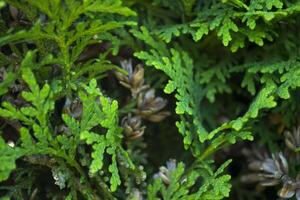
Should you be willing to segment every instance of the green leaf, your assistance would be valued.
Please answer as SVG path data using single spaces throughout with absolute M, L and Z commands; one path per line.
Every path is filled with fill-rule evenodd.
M 122 136 L 122 129 L 118 125 L 118 106 L 117 101 L 111 100 L 103 95 L 97 87 L 97 83 L 96 80 L 92 79 L 89 84 L 89 86 L 85 86 L 86 95 L 84 92 L 80 92 L 80 97 L 82 101 L 83 105 L 83 112 L 82 117 L 80 123 L 80 139 L 85 141 L 88 144 L 92 146 L 93 150 L 91 155 L 92 159 L 90 167 L 90 173 L 94 174 L 103 169 L 103 160 L 105 151 L 111 158 L 111 162 L 109 165 L 108 169 L 111 174 L 110 182 L 111 186 L 111 191 L 115 191 L 121 183 L 119 172 L 117 165 L 117 155 L 121 155 L 126 158 L 125 162 L 131 169 L 135 168 L 126 151 L 122 150 L 121 142 Z M 106 134 L 99 134 L 90 130 L 98 125 L 102 125 L 100 126 L 106 129 Z M 71 120 L 66 117 L 64 117 L 67 122 L 71 125 L 74 124 L 74 120 Z M 96 103 L 98 98 L 100 98 L 100 104 Z
M 267 2 L 266 0 L 266 5 L 267 9 L 271 10 L 273 6 L 274 7 L 280 9 L 283 7 L 283 4 L 281 0 L 268 0 Z
M 2 181 L 6 180 L 9 176 L 12 170 L 14 170 L 16 167 L 16 160 L 23 155 L 22 149 L 21 149 L 17 147 L 12 147 L 8 146 L 2 138 L 1 136 L 0 138 L 0 163 L 1 161 L 0 170 L 0 181 Z
M 290 98 L 289 89 L 294 89 L 300 87 L 300 72 L 299 65 L 295 65 L 297 66 L 293 68 L 283 75 L 282 76 L 280 80 L 281 80 L 282 84 L 278 89 L 278 94 L 281 98 L 286 99 Z
M 180 29 L 185 25 L 169 25 L 171 26 L 164 27 L 157 31 L 154 32 L 162 39 L 166 42 L 169 43 L 173 37 L 173 36 L 178 37 L 180 35 L 181 31 Z
M 209 25 L 206 23 L 197 23 L 189 25 L 192 27 L 197 27 L 197 30 L 193 36 L 193 38 L 196 42 L 197 41 L 201 40 L 203 36 L 208 34 L 209 30 Z
M 258 116 L 259 111 L 266 108 L 272 108 L 276 106 L 277 104 L 275 100 L 274 94 L 275 92 L 276 86 L 272 84 L 269 84 L 264 87 L 255 98 L 254 100 L 247 111 L 243 116 L 226 123 L 222 124 L 222 125 L 209 133 L 209 138 L 213 138 L 218 132 L 228 129 L 232 129 L 236 131 L 240 131 L 249 120 L 252 119 L 257 118 Z M 246 137 L 246 139 L 250 139 L 248 138 Z
M 236 24 L 229 18 L 225 18 L 222 23 L 224 24 L 221 27 L 218 31 L 218 36 L 222 37 L 222 39 L 224 46 L 228 46 L 229 43 L 232 39 L 230 31 L 233 30 L 231 31 L 237 32 L 238 30 L 238 28 Z
M 107 0 L 95 1 L 87 0 L 84 2 L 87 6 L 85 7 L 85 11 L 95 12 L 108 13 L 115 13 L 120 14 L 126 16 L 135 16 L 136 14 L 134 11 L 126 7 L 122 6 L 121 1 L 119 0 Z
M 142 51 L 142 52 L 135 53 L 135 56 L 142 60 L 146 60 L 146 65 L 153 66 L 157 69 L 163 71 L 170 79 L 164 90 L 167 93 L 172 93 L 176 88 L 176 94 L 175 96 L 177 100 L 175 110 L 177 114 L 183 115 L 184 114 L 191 115 L 195 118 L 193 122 L 197 129 L 198 138 L 202 142 L 206 140 L 207 134 L 206 130 L 203 127 L 197 115 L 198 111 L 197 105 L 198 104 L 195 92 L 200 89 L 197 85 L 194 80 L 193 69 L 193 63 L 190 57 L 185 53 L 180 53 L 174 49 L 170 50 L 171 57 L 167 57 L 163 55 L 153 49 L 150 53 Z M 184 137 L 191 138 L 187 134 L 191 132 L 183 132 Z M 185 147 L 188 148 L 190 142 L 187 142 Z M 187 139 L 184 140 L 188 141 Z
M 189 173 L 185 169 L 185 165 L 181 162 L 177 165 L 175 169 L 168 169 L 168 177 L 169 182 L 168 186 L 165 185 L 160 177 L 155 179 L 152 184 L 148 185 L 147 190 L 148 199 L 160 199 L 159 196 L 160 196 L 164 199 L 176 200 L 177 199 L 185 199 L 189 200 L 196 199 L 211 200 L 215 199 L 217 200 L 222 199 L 229 196 L 231 186 L 229 182 L 231 178 L 230 175 L 223 175 L 224 170 L 229 164 L 232 160 L 228 160 L 215 171 L 215 172 L 211 170 L 210 164 L 206 163 L 202 163 L 198 168 L 198 169 Z M 199 181 L 200 185 L 196 184 Z
M 21 144 L 24 149 L 31 150 L 29 149 L 33 148 L 33 140 L 30 134 L 28 129 L 23 127 L 20 130 L 20 135 L 22 144 Z

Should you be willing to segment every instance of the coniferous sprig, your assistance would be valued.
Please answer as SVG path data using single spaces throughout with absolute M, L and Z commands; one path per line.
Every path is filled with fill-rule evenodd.
M 94 77 L 101 76 L 105 71 L 118 68 L 105 59 L 102 54 L 99 58 L 97 54 L 86 63 L 78 62 L 80 56 L 89 45 L 94 44 L 100 44 L 102 40 L 100 36 L 107 33 L 111 30 L 122 27 L 125 25 L 134 25 L 133 21 L 121 21 L 117 22 L 113 20 L 102 19 L 102 14 L 112 15 L 116 14 L 119 15 L 130 16 L 135 15 L 135 12 L 126 7 L 122 7 L 121 1 L 79 1 L 75 0 L 57 1 L 20 1 L 14 0 L 7 3 L 25 13 L 27 18 L 32 21 L 33 26 L 28 29 L 19 31 L 13 33 L 9 32 L 0 39 L 0 46 L 10 43 L 21 43 L 24 41 L 32 41 L 36 46 L 40 54 L 46 56 L 50 54 L 54 55 L 53 63 L 58 65 L 61 72 L 66 87 L 77 88 L 76 82 L 86 74 L 93 75 Z M 82 20 L 83 14 L 88 20 Z M 9 83 L 11 83 L 16 79 L 10 79 Z M 47 46 L 50 41 L 51 45 Z M 46 77 L 50 79 L 51 77 Z M 4 86 L 8 84 L 7 82 Z
M 185 166 L 181 161 L 177 164 L 175 160 L 169 160 L 167 163 L 167 167 L 160 167 L 160 171 L 154 176 L 154 183 L 148 186 L 148 199 L 160 199 L 159 196 L 161 195 L 163 199 L 169 199 L 173 200 L 180 199 L 205 199 L 209 200 L 216 199 L 223 199 L 224 197 L 228 197 L 231 185 L 228 183 L 230 180 L 230 175 L 222 175 L 223 171 L 228 165 L 231 161 L 230 160 L 225 163 L 215 171 L 211 171 L 209 164 L 205 163 L 201 164 L 198 169 L 189 173 L 185 170 Z M 200 185 L 197 189 L 192 192 L 190 190 L 197 185 L 200 180 Z
M 252 156 L 240 154 L 240 149 L 248 144 L 247 140 L 265 144 L 270 152 L 285 152 L 271 156 L 260 152 L 259 159 L 250 160 L 249 168 L 255 169 L 248 178 L 254 179 L 264 185 L 282 185 L 279 196 L 283 198 L 299 198 L 299 182 L 298 129 L 292 132 L 283 131 L 299 124 L 299 88 L 300 84 L 299 49 L 299 22 L 300 0 L 209 0 L 205 1 L 187 0 L 150 0 L 146 1 L 96 0 L 0 0 L 0 162 L 0 195 L 5 199 L 134 199 L 198 199 L 209 200 L 229 198 L 236 199 L 264 199 L 264 192 L 250 191 L 251 185 L 246 188 L 237 180 L 245 174 L 244 159 L 248 160 Z M 176 157 L 181 163 L 171 159 L 152 177 L 158 167 L 171 157 Z M 162 87 L 167 95 L 160 94 Z
M 184 34 L 191 34 L 194 41 L 198 41 L 211 32 L 215 31 L 225 47 L 230 44 L 231 51 L 235 52 L 240 48 L 244 48 L 248 41 L 263 47 L 264 41 L 272 41 L 276 36 L 272 26 L 279 25 L 284 19 L 294 14 L 299 13 L 299 2 L 297 1 L 293 5 L 280 0 L 276 1 L 260 1 L 253 0 L 246 3 L 242 1 L 237 1 L 225 0 L 223 1 L 209 1 L 202 3 L 201 2 L 197 3 L 194 1 L 182 1 L 185 7 L 185 11 L 189 11 L 185 14 L 189 18 L 194 17 L 189 21 L 182 19 L 183 23 L 179 24 L 169 24 L 161 27 L 154 31 L 160 38 L 169 43 L 173 37 L 178 37 Z M 175 10 L 180 10 L 180 2 Z M 187 4 L 190 9 L 186 9 Z
M 86 90 L 90 96 L 87 96 L 82 93 L 79 95 L 83 102 L 83 110 L 84 110 L 80 127 L 80 138 L 93 147 L 92 157 L 93 159 L 90 166 L 90 173 L 94 174 L 98 171 L 102 169 L 103 163 L 103 157 L 105 152 L 110 155 L 112 161 L 109 166 L 108 170 L 111 174 L 110 182 L 112 191 L 116 190 L 117 186 L 121 184 L 118 167 L 117 160 L 119 156 L 125 161 L 124 165 L 128 168 L 134 169 L 134 166 L 129 157 L 127 152 L 122 149 L 121 143 L 122 135 L 122 131 L 118 124 L 118 117 L 117 112 L 118 106 L 116 101 L 109 102 L 111 101 L 109 99 L 104 97 L 96 87 L 96 81 L 92 80 Z M 89 130 L 99 123 L 102 127 L 107 129 L 107 133 L 104 135 L 100 135 Z M 101 111 L 98 107 L 97 102 L 97 97 L 100 97 Z
M 154 49 L 150 49 L 149 53 L 144 51 L 135 54 L 138 58 L 146 61 L 146 65 L 154 66 L 156 68 L 163 71 L 170 79 L 164 90 L 167 93 L 177 92 L 175 96 L 177 100 L 176 105 L 176 113 L 182 115 L 191 115 L 193 120 L 189 123 L 185 116 L 182 117 L 182 121 L 176 123 L 181 134 L 183 134 L 185 147 L 188 148 L 193 143 L 194 146 L 199 146 L 198 142 L 202 143 L 206 140 L 211 140 L 211 146 L 206 149 L 205 157 L 207 152 L 211 153 L 217 149 L 220 145 L 228 142 L 231 143 L 235 143 L 237 138 L 252 140 L 253 139 L 249 131 L 242 131 L 243 125 L 247 122 L 249 118 L 256 118 L 259 110 L 263 108 L 273 107 L 277 104 L 273 101 L 274 97 L 269 95 L 274 91 L 274 86 L 272 85 L 263 89 L 244 116 L 236 119 L 229 123 L 226 123 L 219 127 L 209 133 L 202 124 L 201 113 L 200 114 L 201 108 L 199 106 L 203 97 L 203 87 L 195 81 L 194 70 L 192 59 L 185 53 L 180 54 L 177 50 L 173 49 L 167 54 L 163 53 L 167 50 L 163 49 L 163 51 Z M 133 34 L 140 39 L 142 39 L 152 47 L 159 47 L 159 45 L 152 44 L 154 42 L 148 42 L 154 40 L 149 34 L 145 28 L 142 28 L 142 31 L 148 33 L 142 36 L 137 32 L 133 30 Z M 216 134 L 227 129 L 233 129 L 233 131 L 230 135 L 222 136 L 226 133 L 220 134 L 216 140 L 212 140 L 213 139 Z M 199 154 L 200 148 L 199 148 L 193 152 Z M 192 122 L 194 127 L 190 126 Z

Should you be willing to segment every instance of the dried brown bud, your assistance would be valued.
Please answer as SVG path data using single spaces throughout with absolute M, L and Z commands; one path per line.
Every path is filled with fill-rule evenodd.
M 299 127 L 295 127 L 292 132 L 288 131 L 286 131 L 284 132 L 285 138 L 285 143 L 288 148 L 293 151 L 295 151 L 299 146 L 300 148 L 300 125 Z
M 166 106 L 167 102 L 168 101 L 160 97 L 155 97 L 155 91 L 154 89 L 150 89 L 144 93 L 139 94 L 138 99 L 137 108 L 138 106 L 137 112 L 139 115 L 148 120 L 154 122 L 159 122 L 161 121 L 165 118 L 170 115 L 170 113 L 166 111 L 160 111 Z
M 70 131 L 69 127 L 65 126 L 67 125 L 61 124 L 57 126 L 56 129 L 57 133 L 69 135 L 73 134 L 70 132 Z
M 284 182 L 283 186 L 279 192 L 278 191 L 278 196 L 279 196 L 283 198 L 290 198 L 294 196 L 296 192 L 296 185 L 294 181 L 290 180 L 288 180 Z M 300 194 L 296 195 L 298 196 Z M 297 194 L 298 193 L 300 192 L 297 192 Z
M 9 5 L 9 9 L 11 17 L 15 20 L 18 20 L 19 13 L 18 9 L 14 8 L 16 7 L 10 6 Z
M 258 148 L 256 148 L 252 150 L 252 155 L 249 150 L 245 152 L 249 160 L 248 168 L 253 171 L 254 171 L 254 173 L 243 176 L 242 177 L 242 181 L 245 182 L 259 182 L 260 185 L 265 186 L 273 186 L 278 184 L 282 181 L 288 179 L 288 164 L 286 159 L 282 153 L 274 154 L 271 157 L 264 149 Z
M 140 64 L 136 66 L 134 70 L 133 69 L 132 63 L 131 60 L 125 60 L 121 62 L 121 67 L 128 72 L 128 75 L 125 75 L 119 72 L 115 72 L 116 76 L 120 83 L 120 84 L 126 88 L 130 89 L 133 97 L 136 98 L 139 93 L 144 90 L 149 88 L 149 86 L 148 85 L 144 85 L 144 69 Z
M 169 159 L 171 160 L 167 161 L 166 166 L 167 167 L 163 166 L 162 165 L 159 169 L 159 172 L 155 174 L 154 173 L 154 178 L 158 178 L 162 179 L 163 182 L 167 185 L 171 184 L 170 183 L 170 173 L 174 170 L 176 169 L 177 164 L 175 159 Z
M 5 68 L 3 67 L 1 68 L 0 69 L 0 82 L 4 81 L 5 80 L 7 76 L 7 72 Z
M 251 170 L 256 171 L 254 173 L 242 176 L 242 182 L 258 182 L 262 186 L 274 186 L 282 183 L 283 187 L 278 191 L 278 196 L 282 198 L 290 198 L 295 195 L 297 200 L 300 200 L 300 173 L 295 180 L 289 177 L 288 170 L 288 164 L 286 159 L 282 153 L 272 154 L 274 155 L 270 156 L 262 149 L 258 148 L 253 149 L 251 155 L 251 151 L 245 151 L 245 155 L 247 156 L 250 161 L 249 165 L 248 165 Z
M 122 127 L 123 125 L 125 135 L 128 140 L 132 140 L 136 139 L 140 137 L 144 134 L 145 126 L 142 126 L 141 123 L 141 118 L 138 116 L 131 117 L 131 115 L 128 115 L 122 119 Z
M 73 99 L 73 100 L 67 97 L 65 103 L 63 107 L 63 112 L 68 114 L 72 116 L 73 118 L 78 119 L 81 117 L 83 106 L 82 108 L 82 104 L 79 99 Z
M 271 114 L 269 117 L 270 123 L 274 126 L 276 127 L 278 133 L 282 133 L 284 131 L 285 127 L 284 118 L 283 120 L 283 115 L 279 114 Z

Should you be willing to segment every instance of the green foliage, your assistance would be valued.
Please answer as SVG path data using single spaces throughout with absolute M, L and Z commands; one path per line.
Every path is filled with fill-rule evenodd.
M 15 150 L 8 146 L 2 138 L 0 138 L 0 149 L 2 154 L 0 159 L 2 164 L 0 170 L 0 181 L 6 180 L 8 178 L 11 171 L 16 168 L 15 160 L 17 160 L 21 155 L 22 157 L 22 153 L 21 149 L 17 149 Z
M 29 129 L 24 127 L 20 128 L 20 135 L 21 147 L 16 147 L 12 148 L 6 145 L 3 139 L 1 139 L 1 147 L 3 166 L 1 169 L 1 180 L 7 179 L 11 171 L 16 167 L 15 160 L 22 156 L 26 156 L 38 154 L 43 154 L 64 159 L 64 162 L 76 168 L 81 175 L 84 175 L 75 159 L 76 153 L 80 140 L 86 140 L 86 144 L 93 144 L 93 151 L 91 155 L 92 161 L 90 165 L 90 171 L 93 175 L 102 168 L 104 151 L 111 155 L 112 161 L 108 169 L 111 174 L 111 190 L 115 191 L 120 182 L 120 178 L 117 165 L 117 157 L 121 157 L 127 161 L 126 165 L 134 170 L 134 166 L 129 157 L 127 152 L 123 150 L 121 145 L 122 131 L 118 126 L 117 111 L 118 107 L 116 101 L 111 101 L 102 95 L 99 90 L 95 79 L 91 80 L 89 86 L 85 86 L 85 91 L 80 91 L 79 96 L 83 105 L 83 112 L 80 122 L 63 113 L 62 117 L 65 123 L 70 130 L 70 135 L 59 135 L 54 137 L 50 129 L 48 114 L 54 107 L 53 95 L 50 90 L 50 86 L 46 84 L 40 89 L 31 70 L 23 65 L 22 77 L 29 87 L 30 91 L 25 91 L 21 94 L 25 100 L 31 103 L 32 106 L 27 106 L 17 109 L 8 102 L 3 102 L 0 111 L 0 116 L 5 118 L 18 120 L 22 122 L 33 129 L 33 137 Z M 107 129 L 107 133 L 103 136 L 90 130 L 100 124 L 102 127 Z M 100 106 L 97 100 L 100 96 Z M 66 167 L 66 173 L 70 173 Z M 65 180 L 68 181 L 75 181 L 73 180 Z
M 230 189 L 231 185 L 229 183 L 230 179 L 230 175 L 222 175 L 223 171 L 228 165 L 231 161 L 229 160 L 217 169 L 216 171 L 212 171 L 211 166 L 206 163 L 201 164 L 198 168 L 190 173 L 185 174 L 185 167 L 183 163 L 178 163 L 177 167 L 170 171 L 169 178 L 170 183 L 166 186 L 161 179 L 155 179 L 153 183 L 148 186 L 148 199 L 153 200 L 157 199 L 161 199 L 157 196 L 161 195 L 162 199 L 171 200 L 180 199 L 222 199 L 229 196 Z M 196 191 L 192 192 L 190 191 L 197 183 L 200 179 L 204 179 L 203 183 Z
M 16 106 L 12 101 L 3 101 L 0 110 L 0 116 L 8 121 L 17 121 L 20 138 L 13 144 L 18 146 L 10 147 L 1 138 L 1 152 L 3 163 L 1 170 L 1 181 L 6 180 L 11 172 L 17 167 L 15 163 L 17 159 L 22 158 L 20 162 L 27 162 L 32 165 L 44 165 L 52 170 L 53 176 L 60 188 L 67 186 L 70 190 L 71 198 L 100 199 L 99 195 L 104 198 L 113 198 L 103 180 L 109 173 L 95 173 L 102 168 L 101 164 L 103 156 L 99 147 L 103 144 L 104 149 L 112 159 L 112 163 L 108 166 L 108 170 L 111 175 L 111 190 L 115 191 L 120 182 L 120 177 L 117 163 L 121 159 L 128 161 L 127 165 L 133 170 L 134 166 L 131 162 L 128 153 L 121 147 L 122 131 L 118 124 L 117 102 L 113 101 L 112 106 L 109 100 L 101 94 L 101 106 L 97 102 L 100 94 L 96 86 L 95 78 L 100 79 L 104 77 L 106 71 L 114 69 L 124 72 L 105 58 L 112 49 L 108 49 L 105 53 L 87 57 L 82 56 L 90 45 L 102 43 L 102 39 L 109 40 L 114 37 L 108 31 L 136 23 L 122 18 L 115 21 L 115 17 L 137 15 L 134 11 L 122 5 L 122 1 L 79 1 L 75 0 L 55 1 L 27 1 L 7 0 L 8 6 L 13 6 L 13 10 L 8 10 L 14 20 L 29 21 L 32 26 L 22 26 L 15 28 L 3 27 L 7 32 L 1 33 L 0 46 L 4 49 L 8 49 L 14 54 L 1 53 L 1 64 L 4 81 L 0 82 L 0 94 L 10 96 L 13 87 L 17 87 L 17 82 L 26 83 L 20 96 L 24 102 L 21 106 Z M 59 133 L 57 127 L 58 120 L 53 123 L 53 117 L 58 115 L 57 101 L 63 98 L 72 96 L 72 91 L 78 94 L 83 105 L 82 117 L 79 121 L 65 113 L 57 117 L 65 123 L 65 131 Z M 82 139 L 88 139 L 90 134 L 96 134 L 99 140 L 95 140 L 94 152 L 89 155 L 86 151 L 78 155 L 78 150 L 83 148 Z M 82 156 L 90 167 L 91 177 L 86 176 L 85 171 L 77 159 Z M 107 128 L 107 133 L 103 135 L 90 129 L 99 127 Z M 93 187 L 88 179 L 93 179 L 104 182 Z M 90 87 L 81 88 L 91 80 Z M 39 161 L 45 157 L 47 161 Z M 102 138 L 107 140 L 103 143 Z M 1 2 L 1 7 L 5 5 Z
M 79 94 L 80 97 L 83 103 L 83 118 L 79 126 L 80 128 L 80 138 L 93 147 L 93 151 L 91 155 L 92 159 L 93 159 L 90 166 L 90 173 L 93 174 L 102 169 L 103 165 L 103 158 L 105 150 L 111 157 L 111 163 L 108 169 L 111 174 L 111 178 L 110 180 L 111 186 L 111 190 L 115 191 L 117 187 L 121 182 L 120 177 L 118 172 L 117 159 L 118 154 L 126 159 L 126 165 L 129 167 L 134 169 L 134 166 L 129 158 L 127 152 L 123 151 L 121 144 L 122 134 L 122 129 L 118 125 L 118 106 L 117 101 L 113 100 L 112 103 L 108 98 L 104 97 L 96 87 L 96 81 L 92 80 L 86 90 L 88 92 L 89 96 L 84 95 L 83 93 Z M 100 135 L 89 130 L 99 123 L 102 127 L 107 129 L 107 133 L 105 135 Z M 100 98 L 101 110 L 96 102 L 98 96 Z M 71 122 L 69 127 L 74 127 L 75 124 Z M 65 117 L 67 122 L 72 120 Z
M 0 116 L 9 119 L 18 120 L 26 125 L 30 126 L 33 130 L 34 137 L 36 138 L 36 143 L 34 144 L 33 139 L 27 128 L 23 127 L 20 129 L 20 133 L 22 145 L 23 148 L 16 147 L 14 152 L 13 148 L 5 148 L 4 143 L 2 146 L 3 150 L 11 153 L 11 159 L 16 159 L 23 155 L 29 154 L 33 154 L 52 151 L 53 149 L 47 148 L 48 144 L 52 141 L 52 137 L 48 126 L 49 120 L 47 117 L 49 112 L 54 109 L 54 102 L 52 98 L 52 92 L 50 91 L 50 87 L 47 83 L 40 89 L 32 72 L 28 67 L 24 66 L 22 68 L 22 77 L 29 87 L 30 91 L 23 91 L 22 96 L 26 101 L 31 103 L 31 106 L 25 106 L 18 109 L 9 102 L 2 102 L 2 108 L 0 108 Z M 9 173 L 14 168 L 9 168 L 1 173 Z M 4 166 L 6 165 L 4 162 Z M 6 164 L 10 165 L 9 163 Z
M 191 59 L 184 53 L 180 54 L 177 50 L 171 49 L 171 53 L 170 51 L 171 59 L 163 55 L 159 54 L 159 52 L 151 49 L 151 54 L 144 52 L 140 52 L 135 54 L 139 59 L 146 60 L 146 64 L 154 67 L 165 72 L 170 78 L 167 85 L 165 87 L 164 91 L 169 94 L 175 91 L 177 92 L 175 96 L 177 100 L 176 105 L 176 113 L 181 115 L 185 114 L 192 115 L 194 125 L 197 127 L 197 132 L 198 136 L 191 136 L 192 133 L 189 133 L 182 130 L 181 133 L 185 136 L 184 142 L 187 148 L 192 142 L 192 138 L 198 139 L 203 142 L 207 137 L 207 131 L 202 127 L 197 111 L 198 109 L 199 99 L 197 99 L 200 95 L 195 92 L 200 89 L 195 86 L 197 86 L 194 80 L 193 75 L 193 64 Z M 177 126 L 182 126 L 182 122 L 178 122 Z
M 122 27 L 125 25 L 134 25 L 134 22 L 124 20 L 117 22 L 113 20 L 101 19 L 103 14 L 109 15 L 114 14 L 129 16 L 135 15 L 135 12 L 126 7 L 122 7 L 121 1 L 84 1 L 70 0 L 60 1 L 8 1 L 9 3 L 27 14 L 28 18 L 34 22 L 34 25 L 28 30 L 17 31 L 13 34 L 9 33 L 0 38 L 0 46 L 10 43 L 21 43 L 24 41 L 31 41 L 35 43 L 38 50 L 44 57 L 55 52 L 54 58 L 52 58 L 52 62 L 59 65 L 62 71 L 63 80 L 67 83 L 64 87 L 76 87 L 75 81 L 79 78 L 88 73 L 94 77 L 101 76 L 105 71 L 117 68 L 106 60 L 104 55 L 98 58 L 91 59 L 86 63 L 80 62 L 80 56 L 88 45 L 100 43 L 102 35 L 111 30 Z M 47 23 L 37 17 L 39 13 L 48 18 Z M 89 20 L 82 20 L 83 15 Z M 104 38 L 107 40 L 113 39 L 111 38 Z M 53 42 L 48 46 L 49 41 Z
M 289 142 L 288 146 L 298 149 L 299 141 L 284 137 L 283 131 L 299 124 L 300 46 L 299 0 L 209 0 L 205 1 L 187 0 L 151 0 L 147 1 L 113 0 L 0 0 L 0 162 L 0 193 L 3 199 L 121 199 L 212 200 L 228 198 L 233 199 L 263 199 L 264 194 L 251 195 L 250 187 L 244 188 L 239 179 L 245 171 L 243 149 L 249 141 L 265 144 L 271 150 L 289 152 L 282 144 Z M 292 151 L 289 166 L 291 174 L 298 172 L 300 165 Z M 171 160 L 155 174 L 156 168 L 172 156 L 180 161 Z
M 191 34 L 194 41 L 199 41 L 210 32 L 215 31 L 225 47 L 231 44 L 231 49 L 234 53 L 240 48 L 244 48 L 247 38 L 249 42 L 254 43 L 262 47 L 265 39 L 266 40 L 272 41 L 276 34 L 270 25 L 271 23 L 276 24 L 286 17 L 299 12 L 299 3 L 292 4 L 284 3 L 280 0 L 276 1 L 267 1 L 253 0 L 248 4 L 241 1 L 226 0 L 222 1 L 207 1 L 208 6 L 199 6 L 192 14 L 194 18 L 181 24 L 177 24 L 164 26 L 155 31 L 159 36 L 161 38 L 167 42 L 170 42 L 173 36 L 177 37 L 183 34 Z M 238 28 L 237 24 L 240 24 Z
M 146 65 L 153 66 L 157 69 L 162 70 L 170 79 L 165 87 L 164 91 L 169 94 L 176 90 L 176 113 L 180 115 L 188 115 L 192 116 L 192 120 L 189 122 L 183 116 L 182 120 L 176 123 L 180 133 L 184 136 L 184 140 L 185 148 L 189 148 L 192 143 L 195 143 L 191 146 L 197 146 L 199 142 L 203 143 L 205 140 L 214 138 L 215 134 L 225 129 L 232 128 L 235 130 L 240 131 L 243 126 L 243 124 L 247 122 L 249 118 L 256 118 L 260 109 L 266 107 L 273 107 L 276 105 L 273 101 L 273 97 L 269 97 L 271 87 L 262 91 L 255 102 L 250 107 L 248 112 L 244 116 L 232 121 L 232 122 L 224 124 L 218 128 L 208 133 L 202 124 L 202 117 L 199 113 L 199 105 L 203 97 L 203 93 L 200 92 L 204 89 L 195 80 L 193 62 L 185 52 L 180 53 L 172 48 L 167 55 L 163 53 L 167 50 L 160 51 L 152 48 L 149 53 L 144 51 L 135 53 L 135 56 L 142 60 L 146 60 Z M 148 34 L 142 35 L 135 31 L 132 32 L 139 38 L 143 40 L 151 46 L 154 47 L 161 47 L 157 45 L 153 45 L 152 41 L 155 40 Z M 232 138 L 230 139 L 221 135 L 223 142 L 236 140 L 234 138 L 240 137 L 239 134 L 232 134 Z M 246 136 L 241 131 L 241 139 L 253 139 L 250 135 Z M 192 149 L 194 153 L 199 154 L 199 149 Z M 212 141 L 212 146 L 218 147 Z M 142 31 L 145 32 L 145 28 L 142 27 Z M 190 126 L 192 122 L 193 127 Z

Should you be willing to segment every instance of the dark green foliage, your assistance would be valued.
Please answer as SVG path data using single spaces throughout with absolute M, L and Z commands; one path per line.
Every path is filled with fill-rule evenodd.
M 297 156 L 299 148 L 297 130 L 294 135 L 284 131 L 299 125 L 299 91 L 300 81 L 299 38 L 300 0 L 149 0 L 145 1 L 125 0 L 0 0 L 0 162 L 0 198 L 7 199 L 118 199 L 214 200 L 227 198 L 236 199 L 271 199 L 276 197 L 267 195 L 241 183 L 240 179 L 247 170 L 244 165 L 250 154 L 242 154 L 252 140 L 256 144 L 265 144 L 269 152 L 287 152 L 289 167 L 278 180 L 288 192 L 281 191 L 279 195 L 286 198 L 296 196 L 297 188 L 288 188 L 287 184 L 298 183 L 299 160 Z M 286 160 L 281 153 L 280 160 Z M 257 168 L 258 174 L 264 168 Z M 167 166 L 157 168 L 167 162 Z

